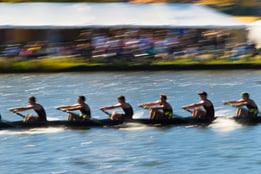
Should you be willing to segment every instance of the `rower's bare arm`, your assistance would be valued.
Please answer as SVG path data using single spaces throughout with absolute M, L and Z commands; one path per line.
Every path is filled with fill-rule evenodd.
M 199 107 L 203 105 L 203 103 L 199 102 L 201 103 L 194 103 L 189 105 L 183 106 L 182 105 L 182 109 L 186 109 L 185 110 L 189 109 L 193 109 L 197 107 Z
M 106 107 L 101 107 L 100 110 L 107 110 L 114 109 L 114 107 L 112 106 L 104 106 Z
M 140 104 L 137 106 L 147 108 L 157 105 L 159 105 L 160 102 L 158 101 L 154 101 L 156 102 L 151 102 Z
M 11 111 L 14 112 L 22 112 L 28 110 L 33 109 L 33 106 L 29 105 L 30 106 L 20 107 L 8 109 Z
M 237 107 L 243 106 L 247 104 L 248 104 L 248 102 L 242 101 L 234 104 L 231 105 Z
M 56 109 L 65 110 L 76 110 L 80 108 L 80 105 L 79 104 L 75 104 L 73 105 L 64 105 L 56 107 Z
M 9 111 L 14 112 L 16 112 L 16 108 L 10 108 Z
M 182 109 L 187 110 L 188 109 L 192 109 L 193 107 L 192 108 L 193 104 L 190 105 L 188 105 L 182 106 Z
M 100 108 L 100 110 L 109 110 L 121 107 L 122 105 L 120 103 L 113 105 L 109 106 L 105 106 Z
M 82 109 L 84 107 L 82 105 L 76 104 L 77 105 L 73 105 L 67 108 L 68 111 L 72 111 Z
M 57 109 L 63 109 L 61 110 L 69 108 L 71 106 L 69 105 L 63 105 L 55 107 Z
M 242 103 L 242 101 L 240 100 L 232 100 L 228 101 L 223 101 L 224 106 L 225 105 L 230 104 L 230 105 L 234 105 Z

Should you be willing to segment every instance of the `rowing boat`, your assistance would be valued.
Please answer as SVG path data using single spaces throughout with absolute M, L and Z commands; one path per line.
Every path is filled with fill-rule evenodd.
M 254 125 L 260 123 L 261 123 L 261 116 L 256 116 L 258 117 L 233 117 L 234 120 L 238 123 L 246 125 Z
M 11 122 L 7 121 L 0 121 L 0 129 L 9 129 L 13 128 L 28 129 L 32 128 L 53 127 L 61 127 L 82 129 L 94 127 L 119 127 L 125 124 L 131 123 L 142 124 L 149 126 L 172 126 L 187 125 L 206 126 L 212 123 L 217 117 L 216 117 L 212 119 L 201 118 L 183 117 L 174 117 L 176 118 L 168 119 L 153 120 L 149 119 L 134 119 L 122 121 L 122 120 L 99 119 L 91 119 L 83 121 L 74 121 L 60 120 L 56 120 L 44 122 L 31 122 L 15 121 Z M 245 118 L 231 117 L 228 119 L 232 119 L 241 124 L 248 125 L 253 125 L 259 123 L 261 123 L 261 116 L 250 118 Z
M 57 127 L 76 128 L 80 128 L 101 127 L 110 127 L 119 126 L 123 124 L 133 123 L 142 124 L 150 126 L 160 126 L 181 125 L 198 125 L 202 126 L 210 124 L 215 118 L 213 119 L 191 118 L 193 117 L 175 117 L 177 118 L 167 119 L 156 120 L 146 119 L 139 119 L 123 120 L 125 121 L 120 120 L 100 119 L 91 119 L 83 121 L 76 121 L 58 120 L 43 122 L 33 122 L 13 121 L 14 122 L 2 121 L 0 123 L 0 129 L 17 128 L 26 129 L 31 128 L 52 127 Z
M 98 120 L 90 119 L 90 120 L 81 121 L 77 121 L 59 120 L 43 122 L 37 121 L 28 122 L 20 121 L 8 122 L 6 121 L 2 122 L 1 120 L 0 125 L 0 129 L 13 128 L 33 128 L 52 127 L 59 127 L 78 128 L 99 127 L 108 126 L 113 126 L 123 123 L 120 121 L 116 121 L 118 120 L 112 121 L 109 119 Z

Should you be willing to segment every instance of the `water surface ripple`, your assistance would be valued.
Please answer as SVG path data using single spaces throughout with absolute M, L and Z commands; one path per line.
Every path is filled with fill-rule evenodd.
M 74 130 L 62 128 L 57 128 L 22 130 L 0 130 L 0 168 L 1 174 L 35 173 L 39 174 L 104 173 L 118 174 L 123 173 L 148 173 L 155 174 L 162 173 L 166 174 L 179 173 L 191 174 L 222 173 L 260 173 L 261 167 L 261 138 L 261 125 L 243 126 L 225 118 L 218 118 L 215 123 L 205 128 L 190 126 L 176 126 L 162 128 L 131 124 L 124 128 L 94 128 L 83 130 Z M 27 97 L 33 95 L 37 97 L 38 102 L 45 106 L 49 119 L 66 119 L 67 115 L 54 109 L 57 105 L 75 103 L 78 95 L 85 95 L 95 118 L 108 118 L 99 109 L 99 107 L 115 103 L 117 96 L 124 94 L 135 110 L 135 117 L 148 117 L 148 112 L 137 107 L 138 103 L 157 100 L 161 93 L 167 94 L 176 114 L 186 117 L 190 114 L 179 108 L 183 105 L 198 101 L 197 92 L 204 90 L 209 93 L 209 97 L 216 107 L 216 115 L 228 117 L 235 113 L 235 108 L 222 105 L 222 100 L 239 98 L 242 91 L 249 91 L 252 98 L 260 105 L 261 101 L 260 89 L 261 85 L 261 71 L 247 70 L 239 71 L 188 71 L 134 72 L 65 73 L 49 74 L 8 74 L 0 75 L 0 112 L 5 120 L 20 120 L 21 118 L 9 112 L 8 108 L 27 104 Z

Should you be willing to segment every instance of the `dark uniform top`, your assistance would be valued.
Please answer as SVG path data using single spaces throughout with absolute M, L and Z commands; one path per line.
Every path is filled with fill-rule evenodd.
M 40 106 L 40 110 L 38 110 L 34 109 L 34 110 L 38 115 L 38 121 L 47 121 L 46 113 L 45 110 L 42 105 L 38 104 L 36 105 Z
M 206 111 L 206 118 L 214 118 L 215 112 L 214 107 L 211 101 L 209 100 L 205 100 L 210 103 L 210 106 L 203 105 L 203 106 Z
M 248 109 L 248 113 L 249 111 L 250 116 L 257 116 L 258 112 L 258 107 L 257 106 L 247 105 L 246 106 Z
M 124 119 L 132 119 L 133 114 L 133 110 L 132 106 L 128 103 L 127 102 L 125 107 L 122 107 L 123 111 L 124 111 L 123 118 Z
M 173 111 L 171 106 L 169 105 L 171 104 L 166 103 L 168 104 L 164 105 L 163 110 L 163 114 L 164 118 L 169 119 L 173 117 Z
M 81 114 L 82 115 L 78 116 L 84 119 L 90 119 L 91 117 L 91 111 L 89 109 L 87 110 L 83 108 L 81 109 L 80 110 Z

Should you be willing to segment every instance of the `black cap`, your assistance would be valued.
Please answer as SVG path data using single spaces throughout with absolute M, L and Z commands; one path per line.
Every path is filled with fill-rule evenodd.
M 247 92 L 242 92 L 241 95 L 244 96 L 249 97 L 249 93 Z
M 203 95 L 207 96 L 207 93 L 204 91 L 202 91 L 197 94 L 199 95 Z

